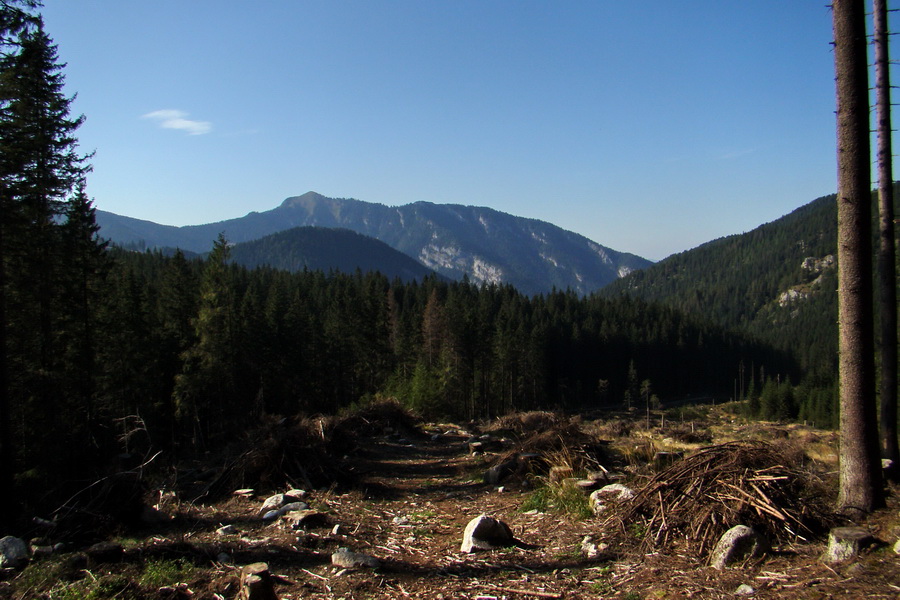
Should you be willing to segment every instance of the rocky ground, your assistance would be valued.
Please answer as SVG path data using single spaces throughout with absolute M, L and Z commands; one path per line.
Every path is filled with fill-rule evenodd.
M 830 566 L 819 559 L 826 547 L 824 538 L 778 544 L 768 556 L 720 571 L 707 565 L 707 554 L 688 544 L 651 552 L 633 540 L 642 533 L 618 526 L 607 516 L 586 517 L 548 508 L 532 509 L 541 478 L 511 476 L 496 484 L 483 484 L 483 472 L 498 460 L 504 449 L 477 454 L 470 453 L 470 432 L 446 423 L 399 435 L 391 430 L 360 438 L 347 464 L 353 465 L 354 485 L 306 491 L 304 499 L 315 517 L 297 527 L 288 519 L 263 520 L 260 507 L 273 490 L 246 491 L 211 504 L 193 503 L 164 494 L 157 497 L 158 506 L 167 519 L 93 549 L 34 556 L 27 568 L 7 569 L 0 579 L 0 598 L 236 598 L 241 566 L 261 562 L 268 564 L 277 598 L 344 599 L 393 598 L 597 598 L 653 599 L 676 598 L 725 599 L 746 595 L 753 598 L 900 598 L 900 558 L 893 550 L 899 519 L 896 495 L 889 497 L 889 507 L 862 523 L 882 542 L 866 550 L 858 560 Z M 460 545 L 465 524 L 483 513 L 508 523 L 517 542 L 492 550 L 462 554 Z M 342 568 L 332 564 L 332 554 L 341 547 L 378 560 L 375 567 Z M 586 535 L 602 546 L 598 556 L 587 557 L 582 548 Z M 623 457 L 625 481 L 638 486 L 642 479 Z M 822 469 L 834 466 L 819 457 Z M 809 443 L 808 450 L 826 448 Z

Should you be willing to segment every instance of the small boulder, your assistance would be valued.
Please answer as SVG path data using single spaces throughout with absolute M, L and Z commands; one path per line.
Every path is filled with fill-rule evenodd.
M 591 493 L 589 500 L 590 506 L 595 513 L 602 512 L 605 508 L 605 502 L 621 502 L 629 500 L 633 498 L 635 494 L 632 489 L 622 484 L 614 483 L 605 486 Z
M 743 525 L 737 525 L 724 533 L 719 540 L 710 556 L 710 565 L 717 569 L 723 569 L 730 564 L 752 558 L 756 558 L 765 554 L 769 548 L 768 540 L 763 535 L 751 528 Z
M 259 514 L 263 515 L 273 510 L 279 509 L 285 502 L 285 494 L 275 494 L 266 499 L 259 510 Z
M 465 528 L 460 551 L 464 553 L 470 553 L 476 550 L 487 550 L 511 545 L 515 540 L 508 525 L 497 519 L 482 514 L 469 522 Z
M 517 460 L 514 456 L 514 458 L 504 461 L 488 469 L 483 476 L 484 483 L 491 485 L 497 485 L 504 479 L 516 471 L 517 464 Z
M 234 525 L 228 524 L 217 529 L 216 531 L 217 535 L 221 536 L 234 535 L 238 533 L 237 529 Z
M 603 542 L 598 544 L 594 542 L 593 536 L 587 535 L 582 539 L 581 546 L 582 555 L 589 559 L 594 559 L 598 557 L 609 548 L 609 545 Z
M 755 589 L 751 586 L 747 584 L 742 584 L 735 589 L 735 595 L 752 595 L 755 593 Z
M 287 502 L 297 501 L 304 500 L 308 496 L 308 492 L 306 490 L 293 488 L 289 490 L 284 493 L 286 503 Z
M 28 546 L 24 540 L 13 536 L 7 536 L 0 539 L 0 568 L 17 568 L 23 565 L 28 559 Z
M 331 561 L 333 565 L 342 568 L 358 568 L 362 567 L 375 569 L 381 567 L 381 562 L 376 558 L 365 554 L 353 552 L 346 548 L 340 548 L 331 555 Z
M 294 511 L 309 510 L 309 505 L 304 502 L 296 501 L 285 504 L 279 510 L 284 514 Z
M 292 529 L 323 527 L 328 525 L 328 515 L 314 510 L 297 510 L 286 513 L 283 517 L 285 521 L 289 523 Z

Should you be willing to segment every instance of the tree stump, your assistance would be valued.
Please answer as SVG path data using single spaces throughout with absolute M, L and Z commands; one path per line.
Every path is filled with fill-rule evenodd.
M 241 572 L 240 583 L 241 588 L 239 595 L 239 600 L 278 600 L 274 591 L 273 582 L 266 563 L 259 562 L 248 565 L 242 568 Z
M 876 540 L 867 529 L 860 527 L 839 527 L 831 530 L 829 534 L 829 540 L 827 549 L 821 560 L 827 563 L 840 563 L 856 558 L 863 549 L 875 543 Z

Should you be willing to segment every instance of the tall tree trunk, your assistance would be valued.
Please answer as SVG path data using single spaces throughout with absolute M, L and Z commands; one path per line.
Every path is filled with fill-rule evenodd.
M 877 413 L 875 399 L 875 381 L 872 267 L 868 77 L 864 0 L 833 0 L 833 13 L 837 112 L 839 317 L 840 432 L 841 436 L 839 508 L 848 512 L 866 513 L 883 504 L 877 429 Z
M 880 244 L 878 254 L 879 299 L 881 320 L 881 370 L 880 393 L 881 402 L 880 423 L 881 456 L 894 462 L 889 474 L 893 480 L 900 472 L 900 447 L 898 443 L 897 418 L 897 370 L 898 350 L 896 272 L 896 246 L 894 222 L 891 129 L 890 65 L 888 41 L 887 0 L 873 0 L 878 146 L 877 150 L 880 229 Z
M 14 498 L 14 455 L 12 447 L 12 439 L 10 389 L 8 378 L 8 353 L 7 334 L 5 254 L 3 225 L 0 223 L 0 489 L 5 490 L 0 496 L 0 528 L 7 529 L 11 526 L 15 503 Z

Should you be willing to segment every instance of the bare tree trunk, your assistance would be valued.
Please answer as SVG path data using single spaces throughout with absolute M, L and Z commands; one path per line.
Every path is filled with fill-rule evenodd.
M 0 530 L 6 530 L 11 527 L 15 504 L 14 495 L 14 455 L 12 445 L 12 439 L 10 389 L 8 377 L 8 351 L 7 336 L 5 252 L 3 224 L 0 224 L 0 489 L 6 490 L 0 496 Z
M 841 434 L 839 508 L 846 511 L 866 513 L 883 504 L 879 455 L 875 385 L 872 265 L 868 77 L 864 0 L 833 0 L 833 12 L 837 113 L 838 207 L 840 430 Z
M 881 402 L 880 425 L 881 457 L 894 461 L 889 473 L 893 480 L 900 472 L 900 447 L 898 443 L 897 416 L 898 405 L 897 400 L 898 385 L 897 376 L 898 345 L 897 322 L 896 262 L 896 246 L 894 222 L 891 129 L 890 65 L 888 44 L 889 34 L 887 18 L 887 0 L 873 0 L 878 146 L 877 150 L 880 229 L 880 244 L 878 254 L 879 299 L 881 320 L 881 370 L 880 393 Z

